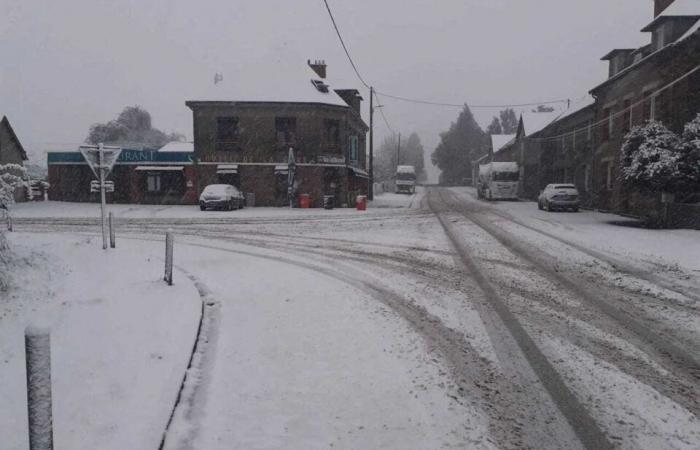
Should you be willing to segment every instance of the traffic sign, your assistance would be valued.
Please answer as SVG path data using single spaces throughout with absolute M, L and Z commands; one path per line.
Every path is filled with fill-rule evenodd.
M 122 150 L 120 147 L 104 146 L 97 146 L 91 145 L 89 146 L 81 146 L 79 149 L 81 153 L 92 170 L 97 177 L 100 177 L 99 169 L 103 169 L 105 178 L 111 171 L 113 166 Z
M 93 192 L 100 192 L 100 181 L 98 180 L 92 180 L 90 186 L 90 191 Z M 115 188 L 114 187 L 114 182 L 112 181 L 106 181 L 104 182 L 105 188 L 105 192 L 114 192 Z

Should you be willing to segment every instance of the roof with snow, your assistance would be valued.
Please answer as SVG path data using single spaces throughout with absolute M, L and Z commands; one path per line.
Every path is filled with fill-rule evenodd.
M 530 136 L 540 131 L 560 117 L 563 111 L 555 108 L 555 110 L 550 112 L 523 112 L 521 115 L 524 127 L 525 136 Z
M 493 152 L 496 153 L 503 148 L 512 141 L 513 141 L 516 135 L 514 134 L 502 134 L 498 135 L 491 135 L 491 144 Z
M 193 142 L 187 142 L 173 141 L 166 144 L 157 151 L 161 152 L 194 152 Z
M 415 173 L 415 167 L 411 165 L 401 165 L 397 166 L 397 173 Z
M 251 65 L 244 65 L 222 74 L 222 79 L 216 83 L 209 81 L 187 97 L 190 102 L 213 102 L 220 101 L 253 102 L 317 103 L 347 107 L 348 105 L 333 89 L 328 79 L 322 79 L 304 62 L 300 64 L 288 64 L 278 63 L 262 65 L 255 67 Z M 238 80 L 255 80 L 251 81 L 238 82 Z M 323 89 L 321 85 L 326 85 L 328 89 Z
M 579 99 L 573 101 L 570 105 L 566 110 L 562 112 L 560 116 L 556 118 L 557 121 L 561 120 L 574 114 L 594 104 L 595 100 L 592 95 L 586 94 L 585 96 Z
M 700 17 L 700 0 L 676 0 L 662 12 L 650 23 L 640 31 L 647 32 L 652 31 L 654 27 L 666 19 L 674 17 L 691 17 L 695 16 Z
M 29 160 L 26 152 L 15 132 L 10 123 L 8 118 L 2 113 L 0 113 L 0 125 L 4 124 L 7 128 L 10 136 L 15 142 L 20 151 L 23 160 Z

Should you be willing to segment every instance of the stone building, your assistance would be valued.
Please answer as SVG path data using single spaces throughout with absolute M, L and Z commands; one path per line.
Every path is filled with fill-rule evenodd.
M 361 96 L 356 89 L 331 89 L 326 80 L 326 66 L 324 62 L 309 63 L 257 77 L 253 86 L 220 78 L 204 92 L 193 95 L 186 103 L 193 113 L 194 142 L 173 142 L 159 149 L 123 149 L 109 178 L 115 182 L 115 190 L 107 200 L 122 203 L 179 204 L 196 204 L 200 193 L 207 184 L 222 183 L 236 185 L 242 192 L 254 194 L 257 206 L 288 206 L 288 155 L 291 147 L 295 158 L 295 194 L 309 194 L 311 206 L 321 207 L 324 195 L 335 195 L 337 205 L 353 205 L 357 194 L 367 194 L 368 178 L 366 167 L 365 137 L 368 129 L 361 117 Z M 97 201 L 96 193 L 91 195 L 89 185 L 94 176 L 79 152 L 48 152 L 50 199 L 68 201 Z
M 361 116 L 361 95 L 356 89 L 332 89 L 327 82 L 325 62 L 308 62 L 308 70 L 300 76 L 285 75 L 284 83 L 270 88 L 272 92 L 230 92 L 224 86 L 216 87 L 207 97 L 189 100 L 185 103 L 193 111 L 194 139 L 194 157 L 197 192 L 210 183 L 224 183 L 236 185 L 242 191 L 255 193 L 256 205 L 287 205 L 287 164 L 289 149 L 293 149 L 296 165 L 297 193 L 309 193 L 312 206 L 321 206 L 323 195 L 335 195 L 337 204 L 354 204 L 355 195 L 367 193 L 368 179 L 366 168 L 365 136 L 368 129 Z
M 28 159 L 25 151 L 22 145 L 5 115 L 0 114 L 1 119 L 0 122 L 0 165 L 9 164 L 13 164 L 24 165 L 24 161 Z M 27 195 L 24 188 L 15 191 L 15 201 L 26 201 Z
M 631 128 L 650 119 L 658 120 L 675 132 L 682 132 L 683 126 L 700 112 L 700 57 L 700 3 L 696 0 L 655 0 L 655 18 L 640 31 L 651 34 L 650 44 L 634 49 L 614 49 L 601 59 L 609 61 L 609 78 L 590 91 L 595 98 L 594 117 L 597 126 L 593 135 L 592 194 L 592 206 L 599 209 L 642 215 L 659 208 L 660 195 L 633 191 L 623 186 L 619 177 L 619 157 L 624 137 Z

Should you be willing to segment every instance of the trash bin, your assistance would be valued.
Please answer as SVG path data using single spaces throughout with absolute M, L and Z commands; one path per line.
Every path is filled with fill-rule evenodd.
M 309 208 L 310 206 L 310 199 L 309 194 L 300 194 L 299 197 L 299 207 L 302 208 Z
M 246 198 L 246 206 L 249 207 L 254 207 L 255 205 L 255 193 L 250 193 L 250 192 L 245 194 Z
M 334 207 L 334 195 L 324 195 L 323 198 L 323 205 L 324 209 L 333 209 Z
M 365 211 L 367 207 L 367 197 L 364 195 L 358 195 L 356 198 L 356 209 L 360 211 Z

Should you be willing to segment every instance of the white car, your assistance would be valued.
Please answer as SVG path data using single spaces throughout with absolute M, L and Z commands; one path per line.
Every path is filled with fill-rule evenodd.
M 576 187 L 572 184 L 548 184 L 538 197 L 538 208 L 541 210 L 555 211 L 553 210 L 571 210 L 575 212 L 579 211 L 579 193 Z
M 208 208 L 216 208 L 228 210 L 231 210 L 243 208 L 245 204 L 245 199 L 242 193 L 234 186 L 225 184 L 213 184 L 205 187 L 200 196 L 199 200 L 200 210 L 204 211 Z

